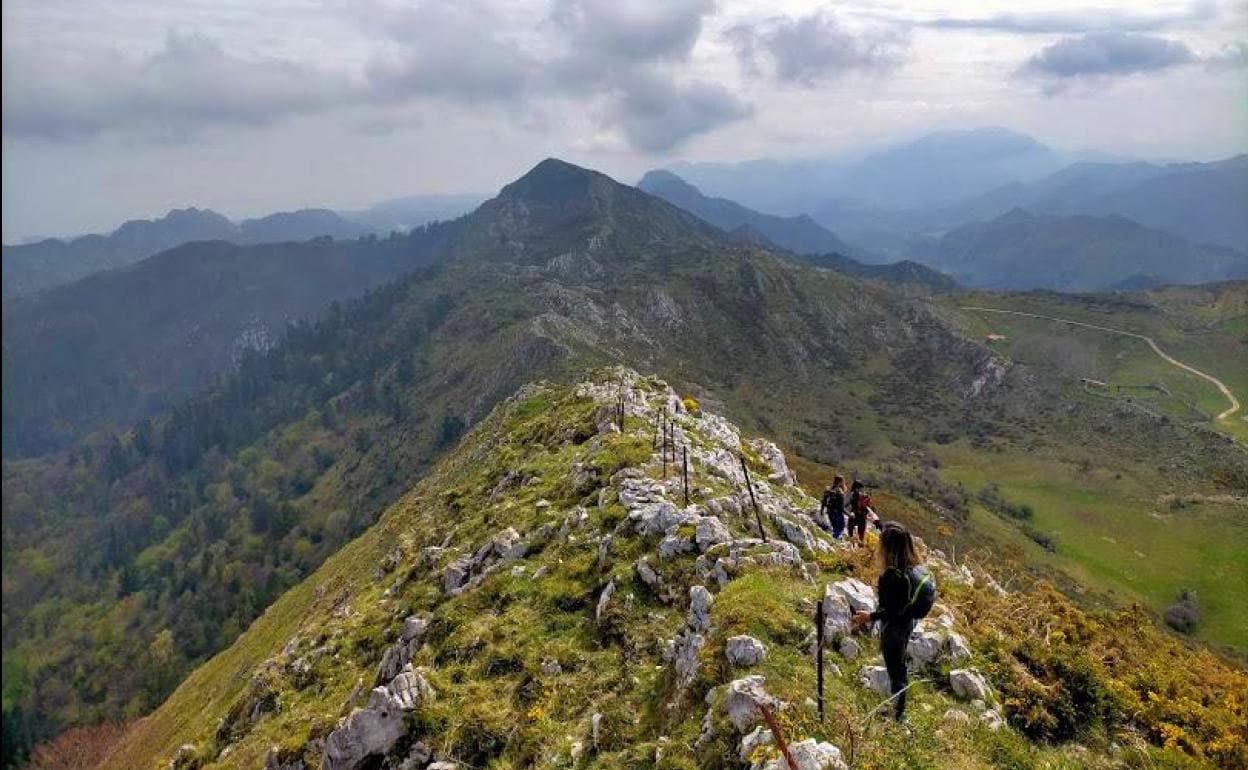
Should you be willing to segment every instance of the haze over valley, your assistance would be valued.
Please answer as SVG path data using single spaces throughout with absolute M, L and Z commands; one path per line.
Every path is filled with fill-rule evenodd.
M 204 6 L 139 0 L 68 7 L 20 0 L 3 6 L 3 769 L 437 770 L 528 767 L 813 770 L 933 768 L 1248 768 L 1248 516 L 1248 7 L 1234 2 L 1081 6 L 1046 0 L 1016 4 L 661 2 L 384 2 Z M 889 570 L 935 585 L 931 608 L 887 611 Z M 838 531 L 835 477 L 865 532 Z M 919 572 L 889 543 L 912 532 Z

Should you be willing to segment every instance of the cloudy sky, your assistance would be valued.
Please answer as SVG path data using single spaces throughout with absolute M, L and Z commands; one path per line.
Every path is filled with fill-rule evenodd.
M 676 160 L 836 156 L 939 129 L 999 125 L 1025 132 L 1061 149 L 1097 149 L 1139 158 L 1210 160 L 1248 150 L 1248 0 L 1120 2 L 1024 0 L 994 3 L 966 0 L 808 2 L 673 0 L 3 0 L 3 233 L 6 244 L 35 235 L 109 230 L 125 218 L 156 215 L 174 206 L 208 206 L 233 217 L 308 206 L 353 207 L 414 193 L 491 191 L 550 154 L 632 180 L 645 169 Z

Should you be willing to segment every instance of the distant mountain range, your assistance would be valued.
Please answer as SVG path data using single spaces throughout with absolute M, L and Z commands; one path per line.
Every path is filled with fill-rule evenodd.
M 913 247 L 913 258 L 950 274 L 965 286 L 1002 289 L 1048 289 L 1062 291 L 1091 291 L 1113 289 L 1133 289 L 1162 284 L 1192 284 L 1248 277 L 1248 254 L 1219 246 L 1193 244 L 1174 234 L 1146 227 L 1119 215 L 1100 217 L 1085 215 L 1035 215 L 1019 208 L 992 220 L 962 225 L 934 241 Z
M 71 239 L 50 238 L 32 243 L 3 246 L 3 295 L 5 300 L 34 293 L 102 271 L 123 267 L 182 244 L 199 241 L 221 240 L 239 244 L 252 244 L 310 240 L 314 238 L 352 239 L 371 234 L 385 235 L 393 231 L 404 232 L 432 221 L 451 219 L 479 205 L 481 196 L 415 196 L 382 203 L 345 214 L 321 208 L 302 209 L 234 222 L 213 210 L 193 208 L 175 209 L 158 219 L 128 221 L 109 234 L 93 234 Z
M 661 198 L 692 213 L 723 230 L 731 232 L 743 227 L 759 234 L 775 245 L 798 254 L 819 254 L 833 252 L 852 257 L 858 251 L 806 215 L 784 217 L 766 214 L 753 210 L 731 200 L 706 196 L 697 188 L 670 171 L 654 170 L 645 174 L 636 186 L 640 189 Z

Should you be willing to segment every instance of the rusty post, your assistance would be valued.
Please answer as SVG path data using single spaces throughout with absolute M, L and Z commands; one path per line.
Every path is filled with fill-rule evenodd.
M 799 769 L 790 751 L 779 724 L 770 708 L 765 704 L 760 701 L 755 704 L 761 713 L 773 736 L 790 770 L 799 770 Z

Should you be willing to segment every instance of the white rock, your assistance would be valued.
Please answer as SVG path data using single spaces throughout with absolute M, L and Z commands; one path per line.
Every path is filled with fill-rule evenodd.
M 615 582 L 613 577 L 604 589 L 600 595 L 596 608 L 595 615 L 596 622 L 601 622 L 604 613 L 615 590 Z
M 408 642 L 423 636 L 428 629 L 429 621 L 427 618 L 413 615 L 405 618 L 401 637 L 403 641 Z
M 462 557 L 452 562 L 447 567 L 444 574 L 444 592 L 448 595 L 453 595 L 459 592 L 468 581 L 471 570 L 471 559 Z
M 557 676 L 562 673 L 562 668 L 557 659 L 551 658 L 544 658 L 540 665 L 540 670 L 543 675 L 549 677 Z
M 907 647 L 907 657 L 911 665 L 916 669 L 922 669 L 934 664 L 940 655 L 944 640 L 940 635 L 930 632 L 916 632 L 911 634 Z
M 756 638 L 746 635 L 730 636 L 726 643 L 725 654 L 728 661 L 731 665 L 738 667 L 746 667 L 755 665 L 766 658 L 766 649 L 764 644 Z
M 761 720 L 761 714 L 758 707 L 760 703 L 775 711 L 779 711 L 784 704 L 764 690 L 765 678 L 760 675 L 754 675 L 730 682 L 727 687 L 727 694 L 724 705 L 728 718 L 738 732 L 743 734 Z
M 353 710 L 347 718 L 326 739 L 322 770 L 353 770 L 367 757 L 387 752 L 406 731 L 404 710 L 385 687 L 378 687 L 372 691 L 367 707 Z
M 402 709 L 406 711 L 415 709 L 420 703 L 434 698 L 435 694 L 433 688 L 428 682 L 423 671 L 414 670 L 409 663 L 402 672 L 391 681 L 387 687 L 393 701 Z
M 860 683 L 864 687 L 877 693 L 882 696 L 889 696 L 891 693 L 891 683 L 886 669 L 882 666 L 869 666 L 861 669 L 859 679 Z
M 752 762 L 755 751 L 762 746 L 770 746 L 774 744 L 774 737 L 770 730 L 760 725 L 741 739 L 738 756 L 741 762 L 746 763 Z
M 755 439 L 750 442 L 750 446 L 757 452 L 760 457 L 768 466 L 771 472 L 768 476 L 768 482 L 790 486 L 796 484 L 796 478 L 787 465 L 784 455 L 774 443 L 761 439 Z
M 842 636 L 839 646 L 839 651 L 842 656 L 848 660 L 855 660 L 861 653 L 861 649 L 857 640 L 853 636 Z
M 987 700 L 989 696 L 989 688 L 983 676 L 973 669 L 956 669 L 949 672 L 949 680 L 950 686 L 956 696 L 965 700 Z
M 675 640 L 674 667 L 676 673 L 678 685 L 683 688 L 691 684 L 696 675 L 699 668 L 699 654 L 705 643 L 705 638 L 700 634 L 690 631 L 685 631 L 678 635 Z
M 823 598 L 824 612 L 824 634 L 826 639 L 834 642 L 842 637 L 851 633 L 852 628 L 851 623 L 852 611 L 848 602 L 840 592 L 834 591 L 830 585 L 825 588 L 825 594 Z
M 687 618 L 688 625 L 697 632 L 706 632 L 710 627 L 710 614 L 714 599 L 710 592 L 704 586 L 696 585 L 690 588 L 690 605 Z
M 962 725 L 963 724 L 970 724 L 971 718 L 969 714 L 962 710 L 954 708 L 950 708 L 943 714 L 943 719 L 946 723 Z
M 818 741 L 812 737 L 789 745 L 789 751 L 797 770 L 848 770 L 838 748 L 828 743 Z M 789 770 L 788 760 L 782 756 L 773 759 L 763 766 L 763 770 Z
M 591 717 L 591 732 L 592 744 L 595 750 L 598 750 L 600 743 L 603 717 L 601 713 L 594 713 Z
M 815 548 L 815 541 L 807 529 L 786 517 L 777 517 L 783 536 L 788 541 L 797 547 L 812 550 Z
M 968 644 L 964 638 L 958 634 L 950 632 L 947 635 L 948 652 L 950 661 L 954 663 L 959 663 L 968 659 L 973 655 Z
M 670 534 L 665 536 L 658 546 L 658 553 L 661 559 L 669 559 L 681 554 L 693 552 L 696 547 L 693 540 L 674 534 Z
M 634 569 L 640 580 L 647 586 L 653 590 L 657 591 L 661 588 L 662 584 L 660 576 L 649 563 L 646 557 L 641 557 L 634 565 Z
M 873 612 L 877 609 L 874 589 L 862 581 L 855 578 L 850 578 L 830 584 L 828 590 L 843 597 L 848 604 L 852 612 Z
M 980 721 L 990 730 L 995 731 L 1001 729 L 1005 724 L 1004 720 L 999 712 L 994 709 L 984 711 L 980 716 Z
M 727 527 L 716 516 L 704 516 L 698 519 L 696 526 L 695 541 L 700 551 L 704 552 L 716 544 L 730 542 L 733 538 Z

